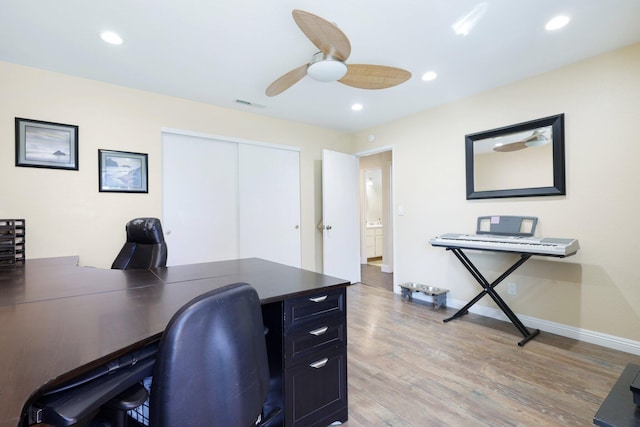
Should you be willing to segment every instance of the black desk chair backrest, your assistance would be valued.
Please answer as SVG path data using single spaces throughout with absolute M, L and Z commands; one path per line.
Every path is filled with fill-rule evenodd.
M 167 256 L 167 247 L 164 237 L 160 220 L 156 218 L 137 218 L 128 222 L 125 227 L 126 231 L 126 241 L 113 263 L 111 268 L 124 270 L 129 269 L 140 269 L 166 266 Z
M 149 426 L 154 427 L 245 427 L 254 426 L 262 414 L 269 387 L 269 370 L 264 327 L 260 302 L 256 290 L 246 283 L 236 283 L 204 293 L 186 304 L 171 318 L 158 344 L 151 345 L 119 360 L 122 369 L 112 370 L 106 366 L 97 368 L 86 376 L 49 392 L 38 401 L 36 407 L 41 409 L 40 421 L 52 426 L 63 427 L 79 424 L 84 425 L 98 413 L 90 426 L 127 426 L 126 411 L 145 402 L 147 394 L 139 381 L 153 374 L 149 404 Z M 277 410 L 261 421 L 265 425 L 270 423 Z
M 261 307 L 257 292 L 248 284 L 241 283 L 231 285 L 203 294 L 186 305 L 174 315 L 161 339 L 154 368 L 150 400 L 150 425 L 154 427 L 174 427 L 180 425 L 216 427 L 246 427 L 255 425 L 268 393 L 269 379 L 269 370 Z

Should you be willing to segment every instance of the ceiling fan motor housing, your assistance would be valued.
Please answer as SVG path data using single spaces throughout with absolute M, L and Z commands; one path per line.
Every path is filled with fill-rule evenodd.
M 314 79 L 318 81 L 327 82 L 337 81 L 346 75 L 347 71 L 347 65 L 342 61 L 330 55 L 325 54 L 322 52 L 317 52 L 312 58 L 307 69 L 307 74 Z

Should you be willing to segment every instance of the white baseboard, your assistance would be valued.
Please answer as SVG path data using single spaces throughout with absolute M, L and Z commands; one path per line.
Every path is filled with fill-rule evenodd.
M 516 313 L 518 317 L 527 327 L 551 333 L 621 351 L 636 355 L 640 355 L 640 342 L 602 333 L 574 327 Z M 469 311 L 480 315 L 505 321 L 510 321 L 498 308 L 474 305 Z M 467 302 L 458 300 L 447 298 L 447 306 L 454 308 L 462 308 Z
M 516 313 L 518 317 L 526 327 L 535 329 L 578 340 L 590 343 L 636 355 L 640 355 L 640 342 L 624 338 L 602 333 L 570 326 Z M 468 310 L 473 313 L 500 320 L 509 322 L 509 320 L 500 309 L 484 306 L 475 305 Z M 447 306 L 456 309 L 462 308 L 467 302 L 447 297 Z M 433 298 L 418 292 L 413 294 L 413 298 L 416 298 L 431 302 Z

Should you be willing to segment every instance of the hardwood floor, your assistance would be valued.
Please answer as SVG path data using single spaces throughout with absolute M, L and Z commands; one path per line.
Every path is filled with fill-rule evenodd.
M 381 267 L 377 265 L 365 264 L 361 264 L 361 282 L 365 284 L 390 291 L 394 290 L 393 289 L 393 273 L 387 273 L 381 272 Z
M 640 363 L 640 357 L 543 332 L 523 347 L 516 345 L 521 336 L 512 324 L 472 314 L 446 324 L 441 321 L 453 313 L 453 309 L 434 310 L 429 304 L 403 301 L 399 295 L 371 286 L 356 284 L 348 287 L 348 353 L 349 421 L 343 425 L 349 427 L 402 426 L 593 426 L 593 417 L 627 363 Z

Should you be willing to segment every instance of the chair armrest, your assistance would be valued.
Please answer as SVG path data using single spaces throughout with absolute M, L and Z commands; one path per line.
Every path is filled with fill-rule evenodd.
M 141 361 L 127 368 L 121 369 L 92 381 L 85 383 L 80 386 L 47 395 L 36 401 L 33 408 L 41 414 L 38 418 L 41 422 L 58 427 L 73 425 L 91 414 L 109 401 L 122 393 L 144 378 L 152 375 L 155 358 L 151 358 Z

